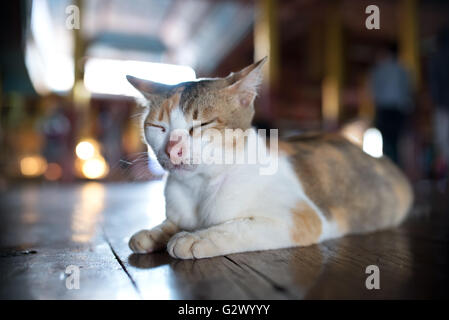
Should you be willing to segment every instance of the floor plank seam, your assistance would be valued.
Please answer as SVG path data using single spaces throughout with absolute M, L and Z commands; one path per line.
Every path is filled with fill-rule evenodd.
M 247 299 L 258 299 L 253 293 L 243 282 L 238 279 L 239 277 L 235 278 L 237 279 L 230 280 L 233 282 L 244 292 L 248 295 Z M 240 269 L 244 270 L 244 268 L 243 268 L 234 261 L 226 256 L 223 257 L 225 258 L 233 264 L 238 266 Z
M 287 288 L 283 287 L 285 286 L 280 285 L 270 278 L 258 270 L 252 267 L 246 263 L 242 262 L 243 266 L 244 265 L 255 273 L 260 277 L 272 285 L 272 286 L 276 291 L 288 293 L 290 296 L 290 293 Z
M 271 287 L 272 286 L 275 291 L 281 292 L 285 294 L 291 298 L 295 298 L 295 296 L 286 288 L 278 284 L 273 280 L 268 277 L 259 271 L 255 269 L 247 264 L 242 262 L 242 264 L 243 264 L 260 278 L 269 283 Z M 223 256 L 231 262 L 236 265 L 243 270 L 246 271 L 241 265 L 229 257 L 227 256 Z
M 119 256 L 114 249 L 104 229 L 103 230 L 103 236 L 109 247 L 112 253 L 122 269 L 125 273 L 131 282 L 133 286 L 140 298 L 142 298 L 142 296 L 139 288 L 137 284 L 130 274 L 122 260 L 121 260 Z

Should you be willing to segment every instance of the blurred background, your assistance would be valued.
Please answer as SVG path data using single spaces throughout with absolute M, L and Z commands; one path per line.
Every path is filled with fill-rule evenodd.
M 353 1 L 299 0 L 286 1 L 274 0 L 121 0 L 21 0 L 1 3 L 0 102 L 0 189 L 5 190 L 12 184 L 30 182 L 49 184 L 74 182 L 81 180 L 129 181 L 157 179 L 162 173 L 156 166 L 149 171 L 137 122 L 139 112 L 134 98 L 139 95 L 125 80 L 126 73 L 171 85 L 201 77 L 224 76 L 268 55 L 269 59 L 264 71 L 265 81 L 256 104 L 255 125 L 260 128 L 279 128 L 282 136 L 317 130 L 332 131 L 339 130 L 373 156 L 388 155 L 401 166 L 413 181 L 434 180 L 446 182 L 449 162 L 449 38 L 448 34 L 449 2 L 442 0 Z M 366 12 L 368 6 L 374 4 L 378 7 L 379 28 L 371 29 L 374 10 Z

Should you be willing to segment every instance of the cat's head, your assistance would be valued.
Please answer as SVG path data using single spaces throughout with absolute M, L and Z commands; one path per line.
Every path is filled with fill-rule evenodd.
M 262 80 L 262 67 L 267 59 L 265 58 L 235 73 L 223 78 L 210 78 L 189 82 L 185 82 L 171 86 L 127 76 L 128 81 L 143 94 L 148 103 L 141 122 L 144 140 L 154 151 L 160 164 L 167 170 L 177 172 L 197 170 L 202 165 L 201 154 L 196 154 L 192 147 L 195 142 L 203 147 L 212 143 L 216 149 L 225 146 L 210 138 L 210 134 L 224 133 L 226 129 L 249 129 L 254 115 L 254 100 L 257 94 L 257 89 Z

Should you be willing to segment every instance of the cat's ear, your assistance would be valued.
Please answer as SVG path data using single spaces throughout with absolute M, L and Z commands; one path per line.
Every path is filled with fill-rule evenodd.
M 225 89 L 227 92 L 237 96 L 241 105 L 245 107 L 251 105 L 257 95 L 257 91 L 262 82 L 263 77 L 262 74 L 262 68 L 268 58 L 266 57 L 257 62 L 250 65 L 240 71 L 236 73 L 231 73 L 226 79 L 228 84 Z
M 126 77 L 129 83 L 134 86 L 137 90 L 143 94 L 145 98 L 149 99 L 153 98 L 153 97 L 164 93 L 168 91 L 172 88 L 172 86 L 159 83 L 148 80 L 146 80 L 142 79 L 128 75 Z

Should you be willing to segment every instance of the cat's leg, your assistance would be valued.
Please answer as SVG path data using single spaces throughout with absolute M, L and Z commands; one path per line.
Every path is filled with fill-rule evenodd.
M 172 257 L 184 259 L 203 258 L 216 256 L 240 252 L 283 248 L 298 245 L 306 245 L 311 243 L 306 243 L 302 244 L 297 242 L 291 231 L 291 221 L 279 219 L 272 219 L 261 217 L 252 217 L 248 218 L 237 219 L 199 231 L 193 232 L 181 232 L 174 235 L 167 245 L 167 250 Z M 316 232 L 305 227 L 302 231 L 306 239 L 306 233 Z M 314 239 L 318 240 L 319 234 L 313 234 Z M 312 239 L 311 234 L 308 238 Z
M 149 253 L 165 249 L 169 239 L 180 229 L 171 221 L 167 219 L 159 225 L 155 227 L 150 230 L 142 230 L 134 234 L 131 238 L 129 242 L 129 246 L 131 250 L 135 253 Z
M 136 253 L 148 253 L 165 249 L 170 238 L 182 229 L 192 229 L 196 222 L 194 214 L 194 209 L 193 198 L 183 187 L 183 185 L 173 181 L 169 175 L 164 192 L 166 201 L 166 219 L 164 222 L 150 230 L 142 230 L 133 235 L 129 242 L 129 246 L 132 251 Z

